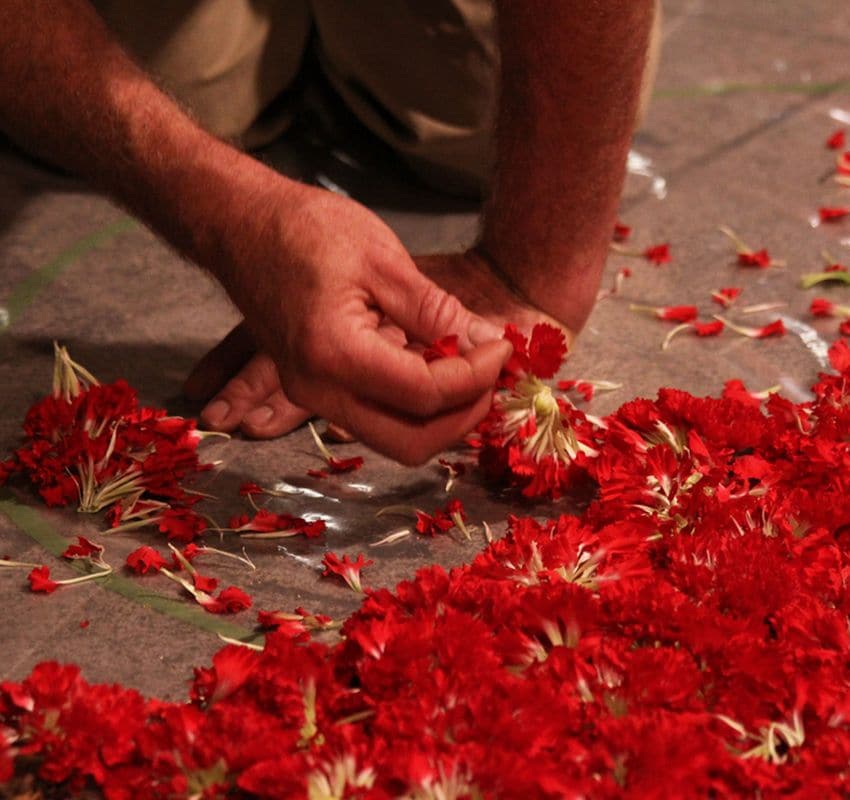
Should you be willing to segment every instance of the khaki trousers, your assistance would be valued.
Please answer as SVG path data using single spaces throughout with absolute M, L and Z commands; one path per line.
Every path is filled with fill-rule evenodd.
M 287 127 L 297 109 L 296 80 L 309 42 L 314 41 L 322 70 L 345 103 L 366 127 L 387 143 L 432 185 L 464 194 L 478 194 L 487 183 L 491 165 L 498 65 L 494 0 L 93 0 L 95 7 L 130 52 L 209 131 L 249 149 L 269 143 Z M 643 109 L 650 92 L 659 48 L 660 7 L 659 3 L 644 85 Z

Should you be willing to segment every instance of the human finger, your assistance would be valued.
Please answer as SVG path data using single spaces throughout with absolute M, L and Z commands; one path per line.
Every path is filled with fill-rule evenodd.
M 266 439 L 278 437 L 290 432 L 305 422 L 312 415 L 309 411 L 298 406 L 291 402 L 282 390 L 278 389 L 266 398 L 263 403 L 246 413 L 239 427 L 242 432 L 251 438 L 260 439 Z
M 332 411 L 329 418 L 349 431 L 365 444 L 376 451 L 405 465 L 414 466 L 423 464 L 431 457 L 462 440 L 488 413 L 492 400 L 492 391 L 487 391 L 470 403 L 427 419 L 423 419 L 400 414 L 350 395 L 337 397 L 337 412 Z
M 225 338 L 203 356 L 195 366 L 185 382 L 183 388 L 184 395 L 191 400 L 198 402 L 206 402 L 222 388 L 246 363 L 256 351 L 256 346 L 243 321 L 230 331 Z
M 255 355 L 230 379 L 201 412 L 200 417 L 203 424 L 213 430 L 225 432 L 236 430 L 249 412 L 262 406 L 267 398 L 281 388 L 278 372 L 273 361 L 266 354 L 260 353 Z
M 501 339 L 504 329 L 468 310 L 456 296 L 446 291 L 414 267 L 408 269 L 380 270 L 374 287 L 375 299 L 383 312 L 408 334 L 408 338 L 415 339 L 426 345 L 447 335 L 457 335 L 461 352 L 484 343 Z
M 313 372 L 313 377 L 294 373 L 291 379 L 287 376 L 287 389 L 295 402 L 307 406 L 319 392 L 316 384 L 325 383 L 347 391 L 359 398 L 416 417 L 431 417 L 448 410 L 469 404 L 493 387 L 503 366 L 512 353 L 512 346 L 502 339 L 474 348 L 463 355 L 426 362 L 420 355 L 386 340 L 376 329 L 363 328 L 357 333 L 327 344 L 334 353 L 328 355 L 328 367 Z

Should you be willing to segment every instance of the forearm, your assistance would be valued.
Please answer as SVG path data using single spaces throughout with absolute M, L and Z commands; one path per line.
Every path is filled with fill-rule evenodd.
M 238 294 L 229 249 L 237 239 L 228 229 L 232 209 L 256 199 L 271 172 L 255 161 L 205 133 L 133 63 L 113 39 L 90 4 L 84 0 L 4 0 L 0 8 L 0 125 L 15 142 L 80 175 L 124 204 L 185 255 L 208 267 L 234 293 Z
M 481 237 L 481 248 L 519 292 L 572 329 L 580 328 L 594 303 L 613 228 L 638 101 L 654 6 L 653 0 L 549 0 L 531 3 L 502 0 L 498 4 L 501 57 L 501 92 L 497 128 L 496 170 Z

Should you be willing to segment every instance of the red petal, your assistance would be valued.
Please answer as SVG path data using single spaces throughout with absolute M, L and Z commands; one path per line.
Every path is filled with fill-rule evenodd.
M 647 248 L 643 253 L 644 258 L 645 258 L 657 266 L 662 264 L 671 262 L 672 260 L 668 243 L 654 245 Z
M 698 313 L 696 306 L 690 305 L 683 305 L 681 306 L 671 306 L 660 309 L 657 314 L 660 319 L 683 323 L 692 321 L 696 318 Z
M 458 335 L 449 335 L 435 341 L 423 352 L 423 356 L 426 362 L 430 362 L 441 358 L 459 356 Z
M 829 348 L 828 355 L 831 366 L 838 372 L 845 376 L 850 370 L 850 348 L 844 340 L 838 340 Z
M 28 575 L 28 579 L 31 591 L 41 593 L 53 593 L 60 585 L 50 578 L 50 569 L 44 565 L 33 569 Z
M 614 241 L 621 242 L 627 240 L 630 236 L 632 232 L 632 228 L 618 220 L 615 225 L 613 233 L 613 237 Z
M 360 455 L 345 459 L 340 459 L 332 457 L 327 461 L 330 470 L 334 473 L 341 473 L 354 471 L 362 467 L 364 460 Z
M 770 255 L 766 249 L 762 249 L 757 251 L 742 252 L 738 253 L 738 264 L 745 266 L 753 266 L 761 268 L 769 267 L 771 263 Z
M 786 330 L 784 325 L 781 319 L 778 319 L 773 322 L 762 327 L 758 332 L 756 338 L 765 338 L 773 336 L 780 336 L 785 334 Z
M 826 141 L 826 148 L 839 150 L 845 148 L 846 138 L 845 131 L 842 129 L 837 129 Z
M 809 311 L 815 316 L 822 317 L 827 317 L 832 316 L 834 308 L 834 304 L 829 300 L 822 298 L 814 298 L 811 303 Z
M 528 348 L 529 362 L 529 372 L 543 379 L 552 377 L 559 369 L 567 352 L 566 338 L 563 331 L 553 326 L 543 323 L 534 326 Z
M 820 221 L 825 222 L 831 222 L 839 220 L 850 214 L 850 208 L 846 207 L 821 207 L 819 210 Z
M 724 329 L 725 326 L 722 320 L 716 320 L 708 322 L 694 322 L 694 331 L 697 336 L 706 337 L 719 335 Z

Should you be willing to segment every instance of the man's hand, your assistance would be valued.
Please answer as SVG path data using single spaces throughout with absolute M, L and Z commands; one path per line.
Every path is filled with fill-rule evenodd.
M 241 323 L 200 361 L 186 382 L 186 395 L 197 402 L 209 402 L 201 414 L 202 421 L 212 429 L 231 432 L 237 429 L 254 438 L 270 438 L 290 432 L 311 416 L 316 409 L 300 407 L 290 400 L 283 388 L 272 358 L 258 349 L 246 325 Z M 500 330 L 510 321 L 528 331 L 539 321 L 558 326 L 557 322 L 509 289 L 484 256 L 473 250 L 463 253 L 421 256 L 413 259 L 420 271 L 474 312 L 487 320 Z M 385 335 L 398 337 L 401 331 L 388 326 L 382 329 Z M 451 320 L 443 334 L 460 333 L 461 327 L 451 329 Z M 569 341 L 572 333 L 565 329 Z M 426 344 L 430 341 L 419 339 L 420 343 Z
M 500 328 L 469 312 L 461 303 L 422 274 L 393 233 L 372 213 L 353 201 L 274 176 L 265 183 L 252 207 L 240 213 L 239 244 L 227 258 L 228 264 L 219 271 L 230 294 L 244 314 L 250 335 L 267 357 L 253 360 L 246 374 L 239 375 L 205 413 L 207 422 L 223 429 L 241 423 L 247 414 L 238 392 L 249 386 L 264 387 L 250 421 L 262 428 L 262 415 L 299 418 L 297 407 L 306 408 L 341 425 L 365 443 L 404 463 L 418 463 L 461 438 L 487 413 L 495 380 L 510 354 L 511 346 L 502 340 Z M 454 332 L 459 335 L 461 356 L 428 362 L 405 345 L 409 342 L 425 344 Z M 286 394 L 273 381 L 279 375 Z
M 87 0 L 6 0 L 0 9 L 0 128 L 20 144 L 85 177 L 129 208 L 185 256 L 214 274 L 248 320 L 250 333 L 284 380 L 289 398 L 350 429 L 366 443 L 405 463 L 418 463 L 461 437 L 488 411 L 492 386 L 510 349 L 483 323 L 421 274 L 394 235 L 373 214 L 352 201 L 291 181 L 204 132 L 125 55 Z M 463 355 L 429 364 L 381 330 L 389 322 L 420 342 L 456 332 L 461 335 Z

